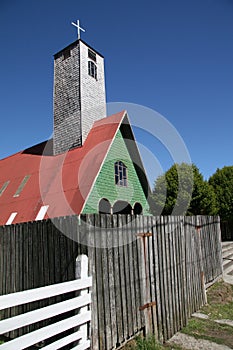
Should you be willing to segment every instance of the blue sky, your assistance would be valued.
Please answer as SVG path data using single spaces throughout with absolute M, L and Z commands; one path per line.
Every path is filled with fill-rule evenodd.
M 76 39 L 76 30 L 70 23 L 79 18 L 86 31 L 81 38 L 105 56 L 107 102 L 124 102 L 142 105 L 158 112 L 173 125 L 183 140 L 189 152 L 192 162 L 196 164 L 206 179 L 216 171 L 226 165 L 232 165 L 233 134 L 233 0 L 180 0 L 120 1 L 34 0 L 0 0 L 0 40 L 1 44 L 0 67 L 1 137 L 0 159 L 48 138 L 52 135 L 53 117 L 53 55 Z M 153 152 L 157 160 L 157 165 L 151 161 L 148 171 L 151 181 L 158 175 L 158 164 L 160 172 L 169 168 L 174 160 L 164 145 L 146 132 L 135 129 L 136 137 L 143 146 Z M 156 118 L 151 117 L 151 125 L 156 129 Z M 134 116 L 129 114 L 133 123 Z

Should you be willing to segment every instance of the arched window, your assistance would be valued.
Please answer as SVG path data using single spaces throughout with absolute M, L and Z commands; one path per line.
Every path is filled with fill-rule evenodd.
M 88 61 L 88 74 L 94 78 L 97 79 L 97 67 L 95 63 L 91 61 Z
M 114 204 L 113 209 L 113 214 L 132 214 L 132 208 L 130 204 L 128 202 L 124 201 L 118 201 Z
M 111 205 L 109 201 L 105 198 L 102 198 L 99 203 L 99 214 L 111 214 Z
M 134 209 L 134 215 L 138 215 L 142 214 L 142 209 L 143 211 L 142 206 L 141 204 L 137 202 L 136 204 L 135 202 Z
M 122 161 L 118 161 L 114 163 L 115 169 L 115 184 L 121 186 L 127 186 L 127 168 L 123 162 Z

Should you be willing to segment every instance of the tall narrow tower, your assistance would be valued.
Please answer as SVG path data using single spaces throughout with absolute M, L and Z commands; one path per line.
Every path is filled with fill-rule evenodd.
M 104 59 L 102 55 L 98 53 L 83 41 L 79 39 L 67 47 L 55 54 L 54 59 L 54 135 L 53 140 L 54 154 L 58 154 L 79 146 L 82 146 L 93 124 L 93 122 L 106 116 L 106 103 L 105 86 L 104 63 Z

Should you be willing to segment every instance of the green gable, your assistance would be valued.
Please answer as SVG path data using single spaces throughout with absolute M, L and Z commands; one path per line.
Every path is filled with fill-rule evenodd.
M 135 169 L 129 153 L 120 130 L 119 130 L 116 135 L 96 180 L 87 200 L 82 212 L 83 214 L 94 213 L 98 213 L 99 201 L 103 198 L 107 198 L 113 208 L 114 203 L 119 200 L 128 202 L 133 208 L 136 203 L 140 203 L 143 209 L 143 214 L 145 215 L 150 214 L 149 210 L 149 206 L 140 182 Z M 114 164 L 118 161 L 122 161 L 127 168 L 127 187 L 115 185 L 115 177 Z

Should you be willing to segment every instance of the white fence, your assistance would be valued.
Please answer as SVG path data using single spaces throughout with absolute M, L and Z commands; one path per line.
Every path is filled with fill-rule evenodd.
M 55 349 L 59 349 L 64 346 L 75 342 L 73 349 L 82 350 L 90 348 L 90 341 L 88 338 L 88 332 L 91 319 L 91 313 L 90 309 L 91 301 L 91 294 L 88 289 L 93 285 L 91 276 L 76 280 L 57 284 L 16 293 L 0 296 L 0 310 L 21 305 L 32 302 L 60 295 L 71 292 L 79 292 L 80 295 L 73 298 L 32 311 L 9 318 L 0 321 L 0 334 L 4 334 L 12 331 L 65 313 L 70 311 L 74 311 L 72 316 L 44 327 L 23 335 L 12 340 L 6 342 L 0 346 L 0 350 L 19 350 L 24 349 L 66 331 L 74 328 L 72 334 L 66 336 L 50 344 L 43 347 L 43 350 Z

